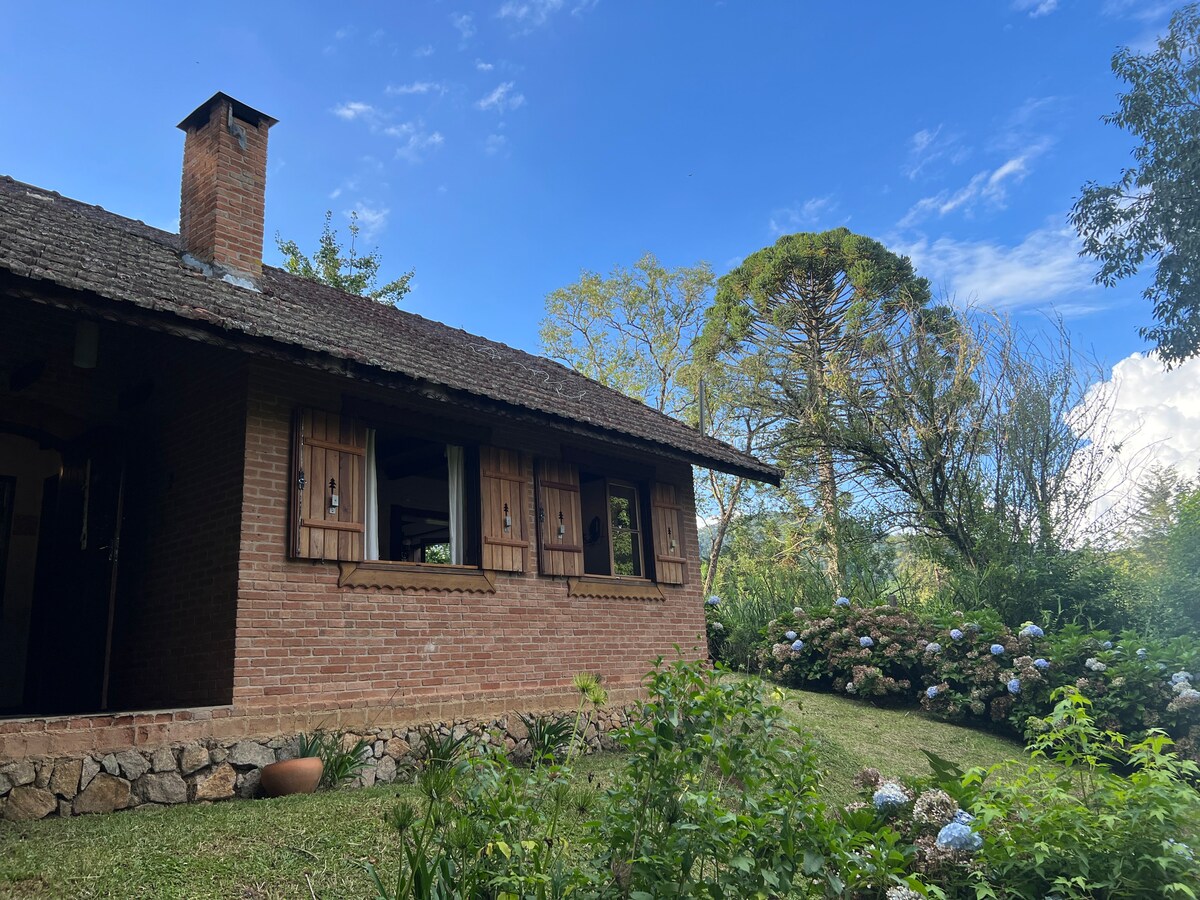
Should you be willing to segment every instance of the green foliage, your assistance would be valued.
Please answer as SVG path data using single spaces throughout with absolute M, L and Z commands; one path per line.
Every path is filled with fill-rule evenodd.
M 1126 748 L 1124 736 L 1097 728 L 1087 699 L 1077 691 L 1065 687 L 1054 692 L 1057 703 L 1045 722 L 1045 732 L 1030 746 L 1034 757 L 1052 758 L 1056 766 L 1032 765 L 1016 773 L 1012 764 L 967 774 L 961 783 L 979 789 L 971 811 L 978 817 L 984 839 L 975 896 L 1040 899 L 1050 895 L 1066 898 L 1110 898 L 1193 897 L 1200 882 L 1200 867 L 1190 846 L 1200 837 L 1200 796 L 1190 784 L 1200 773 L 1195 763 L 1178 759 L 1165 735 L 1157 732 Z M 1132 768 L 1127 778 L 1114 773 L 1114 765 Z
M 530 755 L 530 766 L 535 767 L 542 764 L 555 762 L 566 752 L 575 730 L 573 720 L 567 716 L 524 714 L 518 714 L 527 732 Z
M 1117 111 L 1103 120 L 1126 131 L 1139 141 L 1133 150 L 1134 163 L 1114 185 L 1086 184 L 1070 216 L 1083 241 L 1083 250 L 1102 263 L 1096 280 L 1110 286 L 1138 272 L 1149 260 L 1155 265 L 1155 277 L 1143 294 L 1152 303 L 1155 325 L 1141 329 L 1142 336 L 1155 343 L 1161 358 L 1173 365 L 1200 353 L 1200 290 L 1194 272 L 1200 257 L 1200 237 L 1194 224 L 1200 214 L 1196 185 L 1200 182 L 1200 106 L 1197 102 L 1197 86 L 1200 82 L 1200 11 L 1195 3 L 1180 8 L 1172 16 L 1169 29 L 1154 51 L 1142 54 L 1125 47 L 1112 56 L 1112 72 L 1129 86 Z
M 605 809 L 595 827 L 598 871 L 611 872 L 615 897 L 634 898 L 696 897 L 701 898 L 785 896 L 821 885 L 836 891 L 843 887 L 830 853 L 831 826 L 815 798 L 816 775 L 810 748 L 796 747 L 781 719 L 782 709 L 764 702 L 762 684 L 754 680 L 730 680 L 695 663 L 680 661 L 665 666 L 660 662 L 645 681 L 649 699 L 637 721 L 621 737 L 628 754 L 627 768 L 608 794 Z
M 297 757 L 320 757 L 323 764 L 321 786 L 327 789 L 336 789 L 354 779 L 368 764 L 370 742 L 360 737 L 353 742 L 347 741 L 345 734 L 339 731 L 329 731 L 318 729 L 313 732 L 300 735 L 297 747 Z
M 284 268 L 291 274 L 321 283 L 345 292 L 365 296 L 389 306 L 398 306 L 409 290 L 413 272 L 409 272 L 377 288 L 378 273 L 382 263 L 377 249 L 363 255 L 357 252 L 356 245 L 360 230 L 356 212 L 350 214 L 350 245 L 344 249 L 331 225 L 332 212 L 327 210 L 317 250 L 311 258 L 302 251 L 294 240 L 284 240 L 276 233 L 276 246 L 284 258 Z

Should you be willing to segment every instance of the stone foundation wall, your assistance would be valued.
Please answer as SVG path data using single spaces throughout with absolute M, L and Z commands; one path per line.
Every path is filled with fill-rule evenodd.
M 259 796 L 259 775 L 263 765 L 295 757 L 298 734 L 267 739 L 205 740 L 150 749 L 128 749 L 106 754 L 94 753 L 73 757 L 35 757 L 0 764 L 0 819 L 18 821 L 196 802 L 212 802 L 236 798 L 251 799 Z M 434 727 L 442 734 L 473 735 L 477 748 L 501 747 L 517 762 L 529 758 L 527 731 L 516 713 L 485 721 L 457 720 L 410 728 L 367 728 L 344 734 L 345 747 L 352 747 L 361 737 L 370 741 L 368 764 L 349 786 L 360 787 L 410 780 L 420 761 L 421 731 Z M 592 712 L 583 736 L 588 752 L 617 747 L 612 731 L 630 723 L 629 708 Z

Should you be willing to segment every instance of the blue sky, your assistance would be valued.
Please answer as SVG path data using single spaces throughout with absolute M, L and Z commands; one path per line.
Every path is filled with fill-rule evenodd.
M 1047 309 L 1064 313 L 1078 343 L 1092 347 L 1108 366 L 1145 347 L 1135 330 L 1150 316 L 1135 283 L 1107 291 L 1090 285 L 1093 263 L 1079 259 L 1065 216 L 1085 179 L 1112 180 L 1128 159 L 1131 140 L 1099 119 L 1117 103 L 1109 59 L 1118 45 L 1151 46 L 1171 6 L 1116 0 L 997 0 L 993 2 L 618 2 L 614 0 L 512 0 L 369 3 L 34 4 L 8 2 L 0 44 L 0 172 L 174 231 L 183 136 L 173 125 L 218 88 L 281 120 L 270 134 L 266 262 L 278 262 L 274 232 L 314 248 L 326 208 L 341 222 L 355 208 L 389 275 L 416 268 L 408 309 L 534 351 L 544 296 L 589 269 L 605 271 L 652 251 L 671 266 L 708 260 L 720 274 L 782 233 L 845 225 L 909 254 L 939 288 L 1037 322 Z

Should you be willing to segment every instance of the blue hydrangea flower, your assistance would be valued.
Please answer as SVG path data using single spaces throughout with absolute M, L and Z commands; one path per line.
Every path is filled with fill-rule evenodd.
M 1044 637 L 1044 630 L 1040 627 L 1032 623 L 1028 623 L 1019 632 L 1021 636 L 1039 638 Z
M 1046 659 L 1042 658 L 1038 658 L 1033 661 L 1034 666 L 1039 669 L 1045 669 L 1049 668 L 1050 664 Z
M 939 692 L 939 688 L 935 685 L 927 688 L 925 692 L 926 697 L 930 699 L 934 699 L 938 696 Z
M 834 605 L 837 607 L 846 607 L 850 606 L 850 602 L 849 598 L 843 596 L 839 596 L 835 601 Z
M 901 808 L 908 803 L 910 798 L 902 786 L 893 782 L 885 782 L 873 795 L 872 802 L 876 809 L 882 811 L 890 811 Z
M 959 641 L 963 639 L 964 633 L 959 629 L 955 628 L 950 630 L 949 634 L 954 641 Z
M 952 821 L 959 824 L 969 826 L 973 824 L 976 818 L 970 813 L 960 809 L 955 814 Z
M 1170 683 L 1173 685 L 1192 681 L 1192 674 L 1186 671 L 1180 671 L 1173 674 L 1170 679 Z
M 723 631 L 724 627 L 722 623 L 718 621 L 714 621 L 712 624 L 713 631 Z
M 1101 646 L 1105 650 L 1110 650 L 1114 647 L 1111 641 L 1104 641 Z
M 942 649 L 940 643 L 935 642 L 931 642 L 925 647 L 925 652 L 929 653 L 934 654 L 940 653 Z
M 1144 648 L 1140 648 L 1136 650 L 1136 655 L 1139 660 L 1144 660 L 1147 658 L 1148 654 L 1147 650 Z
M 790 641 L 796 640 L 797 636 L 795 631 L 790 630 L 785 633 L 785 638 Z
M 991 645 L 990 650 L 991 654 L 995 656 L 1003 655 L 1005 653 L 1005 649 L 1003 645 L 997 643 Z
M 805 645 L 802 640 L 797 639 L 792 643 L 791 648 L 794 652 L 798 652 L 802 650 Z
M 1103 672 L 1107 670 L 1107 665 L 1096 658 L 1092 657 L 1087 659 L 1085 662 L 1085 667 L 1091 671 L 1096 672 Z
M 982 628 L 976 623 L 966 623 L 965 628 L 973 633 L 978 633 Z
M 1009 692 L 1014 695 L 1020 693 L 1021 687 L 1020 678 L 1014 677 L 1007 681 L 1006 686 Z
M 860 647 L 867 648 L 871 648 L 874 644 L 873 639 L 869 636 L 860 636 L 859 641 Z
M 1194 860 L 1194 854 L 1191 848 L 1185 844 L 1172 839 L 1168 839 L 1167 843 L 1169 851 L 1189 862 Z
M 720 605 L 720 598 L 714 595 L 709 597 L 704 603 L 708 606 L 712 606 L 714 607 Z
M 971 852 L 979 850 L 983 845 L 982 837 L 974 832 L 969 826 L 956 821 L 952 821 L 941 829 L 937 837 L 936 842 L 939 847 L 962 851 Z

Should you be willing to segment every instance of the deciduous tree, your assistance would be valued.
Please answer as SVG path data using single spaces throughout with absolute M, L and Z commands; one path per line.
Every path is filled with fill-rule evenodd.
M 350 241 L 348 248 L 343 248 L 331 223 L 333 213 L 327 210 L 317 250 L 311 258 L 302 251 L 294 240 L 284 240 L 276 233 L 276 245 L 284 257 L 284 267 L 289 273 L 328 285 L 343 291 L 368 297 L 386 305 L 397 306 L 410 289 L 410 282 L 414 272 L 410 271 L 377 288 L 378 273 L 382 263 L 377 249 L 365 254 L 358 254 L 356 247 L 360 233 L 356 213 L 351 212 L 349 225 Z
M 1143 294 L 1153 305 L 1154 325 L 1141 329 L 1142 336 L 1153 342 L 1167 365 L 1177 364 L 1200 352 L 1200 162 L 1200 7 L 1192 3 L 1174 13 L 1167 33 L 1153 52 L 1142 54 L 1124 47 L 1112 59 L 1113 72 L 1129 86 L 1116 112 L 1103 118 L 1140 140 L 1132 153 L 1134 162 L 1113 185 L 1087 183 L 1070 216 L 1083 241 L 1083 251 L 1101 261 L 1097 281 L 1110 286 L 1138 272 L 1148 261 L 1154 265 L 1154 278 Z

